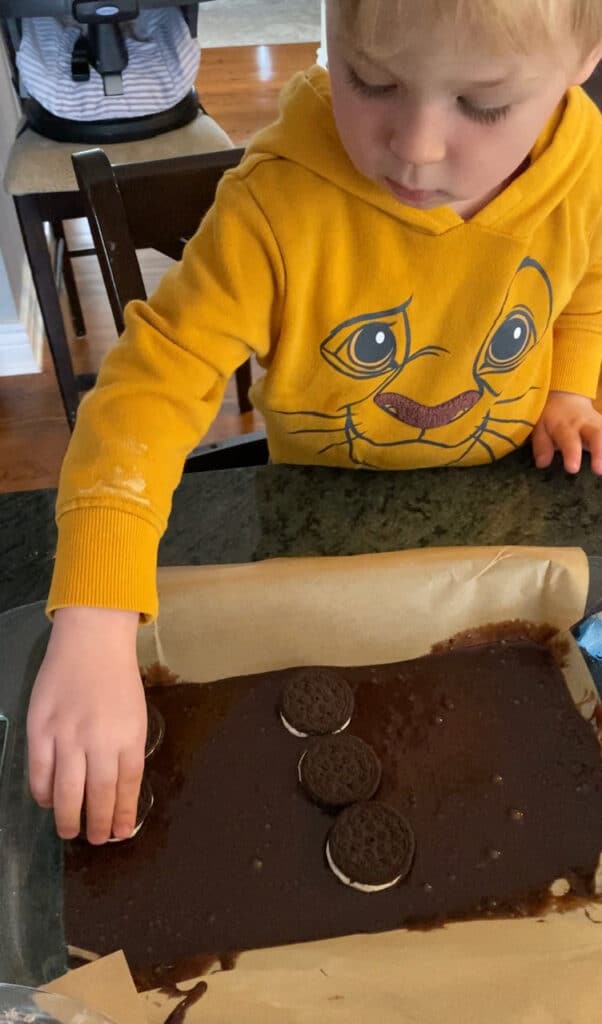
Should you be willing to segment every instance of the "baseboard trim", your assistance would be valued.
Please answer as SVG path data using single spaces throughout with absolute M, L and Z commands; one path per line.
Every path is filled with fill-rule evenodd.
M 23 268 L 20 309 L 20 319 L 28 337 L 32 355 L 37 371 L 41 371 L 45 338 L 45 333 L 41 314 L 28 262 L 25 259 Z
M 29 337 L 22 323 L 17 320 L 13 321 L 0 323 L 0 376 L 9 376 L 36 373 L 40 372 L 39 367 L 35 361 Z
M 21 294 L 19 305 L 19 317 L 0 322 L 0 376 L 12 376 L 36 373 L 41 371 L 45 333 L 29 267 L 26 262 L 23 268 Z

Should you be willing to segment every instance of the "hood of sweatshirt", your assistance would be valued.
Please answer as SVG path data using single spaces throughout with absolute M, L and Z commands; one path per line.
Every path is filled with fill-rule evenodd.
M 531 151 L 529 166 L 484 208 L 470 219 L 473 225 L 519 237 L 531 235 L 559 204 L 580 188 L 583 179 L 587 177 L 590 194 L 593 181 L 597 183 L 597 209 L 602 201 L 602 177 L 599 173 L 602 156 L 602 114 L 581 87 L 570 89 L 540 134 Z M 462 224 L 462 218 L 449 207 L 444 206 L 431 210 L 421 210 L 405 205 L 355 169 L 339 138 L 332 109 L 329 78 L 325 70 L 317 66 L 295 76 L 281 93 L 279 120 L 256 135 L 247 154 L 285 158 L 334 183 L 341 189 L 426 233 L 441 234 Z

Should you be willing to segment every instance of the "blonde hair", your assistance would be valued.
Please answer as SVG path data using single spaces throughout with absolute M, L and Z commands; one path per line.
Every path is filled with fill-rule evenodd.
M 336 12 L 338 31 L 376 56 L 386 56 L 398 49 L 401 34 L 405 45 L 411 45 L 411 37 L 429 24 L 446 23 L 478 36 L 499 52 L 510 51 L 524 53 L 533 48 L 533 42 L 553 46 L 570 36 L 585 54 L 589 54 L 602 43 L 602 0 L 329 0 L 330 7 Z

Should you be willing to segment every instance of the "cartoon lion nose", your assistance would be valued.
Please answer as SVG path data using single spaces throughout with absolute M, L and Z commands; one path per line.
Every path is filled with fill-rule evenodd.
M 476 390 L 469 390 L 459 394 L 444 402 L 434 406 L 423 405 L 406 396 L 393 392 L 386 392 L 376 395 L 374 399 L 377 406 L 401 422 L 413 427 L 424 429 L 447 425 L 460 416 L 467 412 L 476 404 L 480 397 L 480 392 Z

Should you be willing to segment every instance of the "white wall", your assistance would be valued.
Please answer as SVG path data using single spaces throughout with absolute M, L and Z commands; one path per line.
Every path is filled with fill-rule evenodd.
M 31 282 L 12 198 L 0 188 L 0 375 L 33 372 L 39 368 L 33 354 L 34 338 L 30 337 L 28 330 L 34 330 L 35 317 L 31 317 Z M 4 48 L 0 45 L 0 181 L 4 176 L 9 154 L 19 120 L 19 108 L 10 77 L 9 63 Z
M 326 0 L 321 0 L 320 9 L 320 46 L 317 52 L 317 63 L 324 67 L 327 67 L 327 52 L 326 29 Z
M 0 320 L 11 318 L 16 316 L 16 309 L 13 294 L 9 282 L 6 267 L 0 253 Z

